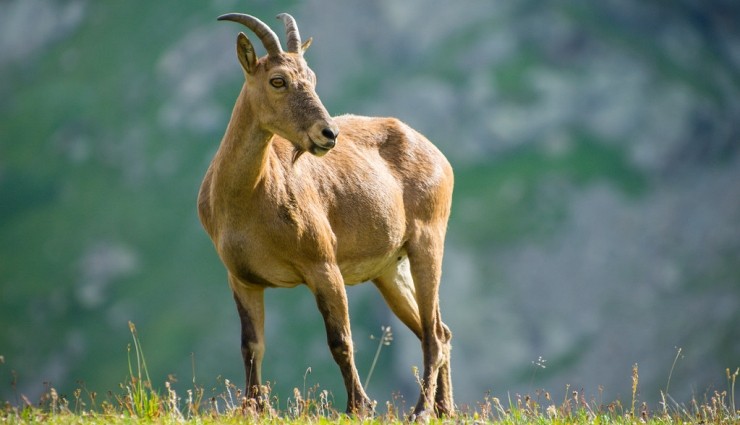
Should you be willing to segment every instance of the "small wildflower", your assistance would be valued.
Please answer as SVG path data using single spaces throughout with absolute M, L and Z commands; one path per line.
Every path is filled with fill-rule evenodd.
M 540 368 L 545 369 L 546 369 L 546 362 L 548 361 L 541 356 L 538 356 L 537 360 L 536 361 L 532 361 L 532 364 Z

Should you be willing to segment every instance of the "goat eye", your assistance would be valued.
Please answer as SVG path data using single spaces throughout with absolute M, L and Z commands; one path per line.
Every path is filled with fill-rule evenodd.
M 276 77 L 271 79 L 270 80 L 270 84 L 275 88 L 282 88 L 286 86 L 286 82 L 284 78 L 280 77 Z

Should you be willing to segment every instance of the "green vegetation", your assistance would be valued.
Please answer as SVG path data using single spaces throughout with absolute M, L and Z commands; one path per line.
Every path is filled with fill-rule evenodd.
M 619 144 L 597 139 L 594 135 L 581 131 L 574 131 L 573 137 L 552 142 L 548 145 L 528 145 L 501 155 L 494 162 L 489 161 L 459 170 L 456 175 L 456 220 L 450 224 L 455 227 L 451 234 L 466 241 L 480 246 L 512 243 L 532 235 L 540 235 L 557 228 L 562 218 L 566 216 L 569 199 L 561 194 L 560 187 L 581 186 L 596 182 L 604 182 L 614 186 L 627 196 L 638 196 L 647 190 L 647 180 L 638 170 L 630 166 L 624 152 L 614 146 Z
M 128 322 L 134 346 L 128 346 L 128 379 L 119 386 L 119 391 L 101 395 L 81 385 L 68 397 L 49 385 L 37 403 L 32 403 L 26 396 L 15 394 L 19 402 L 0 401 L 0 423 L 96 424 L 101 423 L 190 423 L 194 424 L 249 423 L 293 424 L 298 423 L 365 423 L 404 423 L 411 411 L 399 395 L 377 407 L 375 416 L 361 417 L 348 416 L 337 409 L 329 392 L 318 387 L 307 388 L 304 380 L 303 389 L 294 388 L 292 397 L 282 399 L 272 392 L 269 383 L 263 386 L 263 409 L 243 397 L 241 389 L 225 378 L 207 397 L 205 388 L 193 381 L 190 388 L 179 394 L 174 382 L 167 380 L 163 391 L 155 389 L 149 375 L 143 350 L 134 323 Z M 566 389 L 566 397 L 561 401 L 554 400 L 546 390 L 536 390 L 533 395 L 511 395 L 506 401 L 486 394 L 475 406 L 460 406 L 454 418 L 436 419 L 432 423 L 564 424 L 631 424 L 635 423 L 660 424 L 737 424 L 740 416 L 735 403 L 735 386 L 740 370 L 726 370 L 727 389 L 715 391 L 703 400 L 692 399 L 688 406 L 674 401 L 668 393 L 671 375 L 676 364 L 674 360 L 660 405 L 652 408 L 639 400 L 639 369 L 636 363 L 632 369 L 631 398 L 627 404 L 619 400 L 608 403 L 592 398 L 578 391 Z M 390 328 L 384 328 L 379 340 L 376 361 L 382 347 L 391 343 Z M 540 358 L 534 367 L 543 367 L 545 360 Z M 4 366 L 0 355 L 0 366 Z
M 410 412 L 395 400 L 386 402 L 384 407 L 378 406 L 374 417 L 350 417 L 336 410 L 327 391 L 316 392 L 311 389 L 303 393 L 295 387 L 293 395 L 283 401 L 276 395 L 269 396 L 269 408 L 258 410 L 242 396 L 239 389 L 226 379 L 219 394 L 204 399 L 202 386 L 188 389 L 184 400 L 168 381 L 162 394 L 152 389 L 149 381 L 137 383 L 133 375 L 120 394 L 109 393 L 102 397 L 83 388 L 77 389 L 70 398 L 59 394 L 54 388 L 49 388 L 36 405 L 24 398 L 21 405 L 16 406 L 6 402 L 0 411 L 0 422 L 7 423 L 89 424 L 106 423 L 191 423 L 195 424 L 256 422 L 285 424 L 302 423 L 404 423 Z M 659 424 L 736 424 L 740 417 L 740 411 L 734 410 L 733 394 L 737 371 L 731 376 L 728 369 L 729 391 L 718 391 L 705 401 L 692 400 L 688 407 L 674 402 L 653 408 L 633 398 L 628 405 L 618 401 L 605 404 L 593 399 L 589 400 L 577 391 L 572 391 L 569 396 L 559 402 L 551 399 L 547 391 L 537 391 L 534 396 L 516 395 L 507 400 L 487 396 L 475 406 L 462 406 L 454 418 L 431 421 L 442 423 L 559 424 L 631 424 L 636 423 Z

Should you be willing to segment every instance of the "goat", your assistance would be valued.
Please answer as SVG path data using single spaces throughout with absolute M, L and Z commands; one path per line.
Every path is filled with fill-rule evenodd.
M 454 413 L 450 368 L 450 330 L 441 320 L 438 294 L 446 228 L 450 212 L 453 183 L 453 170 L 443 154 L 425 137 L 397 119 L 354 116 L 331 117 L 315 92 L 316 78 L 303 57 L 312 39 L 302 42 L 295 20 L 288 14 L 277 15 L 286 28 L 288 51 L 283 51 L 276 35 L 264 22 L 247 14 L 231 13 L 217 18 L 243 24 L 258 36 L 268 54 L 258 59 L 251 41 L 240 31 L 235 46 L 245 79 L 221 143 L 205 175 L 198 197 L 198 215 L 227 271 L 241 323 L 241 347 L 246 375 L 246 395 L 259 403 L 264 343 L 264 290 L 269 287 L 291 288 L 304 283 L 312 292 L 324 321 L 329 348 L 342 374 L 347 393 L 347 413 L 371 413 L 373 405 L 363 388 L 355 365 L 345 285 L 372 281 L 397 317 L 421 340 L 423 355 L 422 389 L 413 414 L 418 418 Z

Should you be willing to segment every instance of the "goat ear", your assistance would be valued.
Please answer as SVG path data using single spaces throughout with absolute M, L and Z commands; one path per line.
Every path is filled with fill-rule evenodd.
M 302 44 L 301 48 L 301 52 L 305 52 L 310 46 L 311 45 L 313 40 L 312 37 L 310 37 Z
M 245 72 L 252 74 L 256 68 L 257 60 L 254 48 L 247 36 L 242 32 L 240 32 L 237 38 L 237 42 L 236 46 L 237 52 L 237 56 Z

